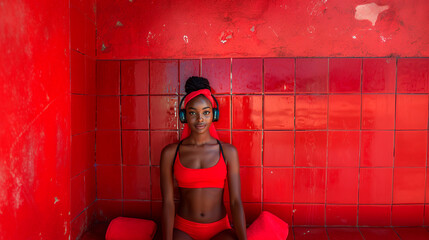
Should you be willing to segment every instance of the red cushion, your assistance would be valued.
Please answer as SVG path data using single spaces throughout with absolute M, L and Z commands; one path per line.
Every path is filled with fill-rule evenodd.
M 276 216 L 269 212 L 263 211 L 260 215 L 247 229 L 247 236 L 248 240 L 274 240 L 278 239 L 285 240 L 288 235 L 288 224 Z
M 122 217 L 117 217 L 111 221 L 108 227 L 106 234 L 106 240 L 152 240 L 155 234 L 156 230 L 156 224 L 154 221 L 142 219 Z

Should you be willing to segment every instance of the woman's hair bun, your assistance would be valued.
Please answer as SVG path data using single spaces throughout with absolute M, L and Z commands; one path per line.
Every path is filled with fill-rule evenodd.
M 186 80 L 185 88 L 186 94 L 188 94 L 195 91 L 203 89 L 206 89 L 211 90 L 209 82 L 206 78 L 194 76 L 191 77 Z

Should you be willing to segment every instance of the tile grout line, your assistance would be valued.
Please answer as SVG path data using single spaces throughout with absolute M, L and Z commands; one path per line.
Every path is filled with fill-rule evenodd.
M 150 90 L 150 78 L 151 80 L 150 70 L 151 60 L 148 60 L 148 67 L 147 65 L 148 70 L 147 73 L 148 81 L 147 85 L 148 89 L 148 133 L 149 142 L 148 140 L 149 146 L 149 152 L 148 150 L 149 158 L 149 165 L 150 191 L 149 195 L 150 201 L 150 209 L 149 213 L 152 219 L 153 219 L 153 215 L 152 208 L 153 208 L 152 203 L 152 197 L 153 199 L 152 192 L 153 185 L 152 180 L 152 168 L 153 170 L 152 161 L 152 155 L 151 144 L 152 146 L 151 135 L 152 131 L 151 126 L 151 121 L 150 112 L 151 106 L 150 102 L 151 97 Z
M 119 121 L 120 127 L 120 144 L 121 168 L 121 196 L 122 200 L 121 202 L 122 210 L 121 208 L 122 216 L 124 215 L 124 177 L 123 164 L 124 166 L 123 157 L 123 153 L 122 134 L 122 127 L 123 129 L 122 122 L 122 95 L 121 97 L 122 91 L 122 86 L 121 88 L 122 82 L 122 73 L 121 75 L 122 67 L 122 63 L 123 62 L 119 61 L 119 103 L 120 123 Z
M 360 200 L 359 202 L 360 193 L 361 165 L 360 166 L 361 160 L 361 142 L 362 122 L 362 106 L 363 108 L 362 101 L 363 86 L 364 70 L 363 68 L 364 60 L 362 57 L 361 64 L 360 87 L 360 110 L 359 137 L 358 148 L 359 146 L 358 155 L 358 170 L 357 189 L 357 195 L 356 204 L 357 208 L 356 213 L 356 227 L 360 226 L 359 225 L 359 212 Z M 359 229 L 359 231 L 363 238 L 363 236 Z
M 392 174 L 392 188 L 391 186 L 392 192 L 390 212 L 390 225 L 393 229 L 393 212 L 394 194 L 394 190 L 395 162 L 396 158 L 395 153 L 396 146 L 395 142 L 396 138 L 396 124 L 397 104 L 397 83 L 398 61 L 400 59 L 396 58 L 395 61 L 396 61 L 395 72 L 395 94 L 394 113 L 394 118 L 393 137 L 393 149 Z
M 329 152 L 328 148 L 329 140 L 329 130 L 328 132 L 329 126 L 329 115 L 330 100 L 329 102 L 330 96 L 329 86 L 330 80 L 330 73 L 329 69 L 330 65 L 330 59 L 332 58 L 328 58 L 328 67 L 327 65 L 328 71 L 327 88 L 327 92 L 329 93 L 327 96 L 327 109 L 326 114 L 327 112 L 326 123 L 326 141 L 325 169 L 325 187 L 324 191 L 325 195 L 324 208 L 324 225 L 326 228 L 327 224 L 327 198 L 328 178 L 328 162 Z M 328 237 L 329 239 L 329 234 Z
M 293 163 L 292 178 L 293 176 L 292 183 L 292 226 L 294 226 L 296 208 L 295 210 L 295 188 L 296 180 L 295 182 L 296 174 L 296 57 L 294 60 L 295 64 L 294 69 L 294 95 L 293 93 L 294 101 L 294 105 L 293 114 L 294 118 L 293 131 L 294 142 L 293 143 Z
M 261 165 L 261 171 L 260 169 L 261 175 L 261 212 L 263 211 L 264 201 L 264 159 L 263 155 L 264 151 L 264 118 L 265 100 L 264 91 L 265 87 L 264 80 L 265 82 L 264 73 L 265 70 L 264 65 L 264 60 L 262 57 L 262 70 L 262 77 L 261 81 L 262 89 L 262 124 L 261 129 L 262 127 L 261 134 L 261 151 L 260 155 L 261 159 L 260 163 Z

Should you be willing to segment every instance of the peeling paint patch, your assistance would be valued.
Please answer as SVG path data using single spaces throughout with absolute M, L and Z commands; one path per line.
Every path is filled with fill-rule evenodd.
M 315 27 L 312 25 L 311 25 L 307 27 L 307 32 L 311 34 L 315 31 Z
M 105 44 L 103 43 L 101 47 L 101 51 L 104 51 L 106 48 Z
M 353 35 L 352 37 L 353 39 L 357 39 L 356 35 Z
M 255 32 L 255 26 L 252 26 L 250 30 L 251 32 Z
M 390 8 L 386 5 L 384 6 L 380 6 L 375 3 L 367 3 L 369 4 L 364 4 L 356 6 L 355 19 L 358 20 L 367 20 L 371 22 L 373 27 L 374 26 L 380 13 Z
M 116 24 L 117 27 L 121 27 L 124 25 L 119 21 L 117 21 Z
M 55 205 L 58 201 L 59 203 L 59 200 L 56 196 L 54 202 Z
M 183 37 L 184 42 L 187 44 L 189 42 L 188 37 L 189 36 L 185 35 Z
M 225 32 L 225 31 L 222 32 L 219 38 L 221 43 L 223 43 L 223 44 L 227 42 L 227 40 L 232 39 L 233 37 L 233 32 L 228 30 L 228 31 Z

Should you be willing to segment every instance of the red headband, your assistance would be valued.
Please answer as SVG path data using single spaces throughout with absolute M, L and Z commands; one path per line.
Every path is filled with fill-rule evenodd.
M 194 98 L 199 95 L 204 95 L 211 103 L 213 108 L 216 107 L 215 104 L 214 100 L 210 91 L 211 90 L 205 89 L 201 89 L 190 93 L 187 95 L 186 96 L 184 102 L 184 106 L 186 106 L 188 102 L 192 100 Z
M 202 89 L 197 91 L 192 92 L 185 96 L 184 105 L 185 107 L 187 103 L 194 98 L 199 95 L 204 95 L 211 103 L 213 108 L 216 107 L 215 104 L 214 100 L 211 94 L 210 90 L 206 89 Z M 181 136 L 181 140 L 182 140 L 189 136 L 191 132 L 187 124 L 186 123 Z M 213 123 L 212 123 L 209 129 L 210 135 L 215 138 L 219 140 L 219 137 Z

